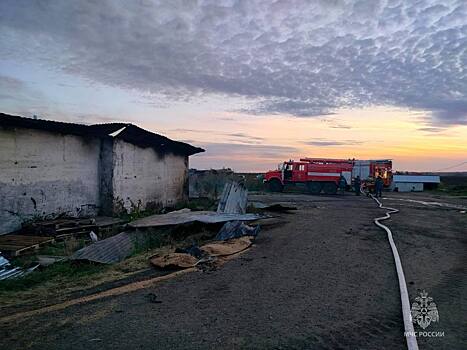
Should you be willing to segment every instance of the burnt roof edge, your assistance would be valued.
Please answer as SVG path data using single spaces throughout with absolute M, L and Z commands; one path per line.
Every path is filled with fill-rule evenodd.
M 41 119 L 36 119 L 0 113 L 0 126 L 8 128 L 12 128 L 17 127 L 21 128 L 41 130 L 63 134 L 68 134 L 86 137 L 109 138 L 109 134 L 124 128 L 126 128 L 114 137 L 144 148 L 150 147 L 154 148 L 157 152 L 166 153 L 171 153 L 189 156 L 198 153 L 204 152 L 204 149 L 182 142 L 173 140 L 166 137 L 139 127 L 130 123 L 108 123 L 87 125 L 67 122 L 63 122 Z

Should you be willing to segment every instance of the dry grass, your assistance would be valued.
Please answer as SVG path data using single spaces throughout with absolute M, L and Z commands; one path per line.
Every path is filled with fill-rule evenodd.
M 94 288 L 101 285 L 130 277 L 153 267 L 149 266 L 149 258 L 156 254 L 165 254 L 172 251 L 178 247 L 185 247 L 195 242 L 200 244 L 212 236 L 212 232 L 202 231 L 194 235 L 177 239 L 170 236 L 165 240 L 156 242 L 159 246 L 153 248 L 146 246 L 138 250 L 136 254 L 121 262 L 113 265 L 106 265 L 70 262 L 56 263 L 40 271 L 34 272 L 23 278 L 12 280 L 0 281 L 0 308 L 11 307 L 43 306 L 48 303 L 62 302 L 70 298 L 73 293 Z M 70 247 L 77 242 L 70 242 Z

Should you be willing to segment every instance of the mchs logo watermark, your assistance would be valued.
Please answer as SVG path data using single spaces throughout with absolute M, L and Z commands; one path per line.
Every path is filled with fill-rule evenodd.
M 415 299 L 416 300 L 412 303 L 411 312 L 411 316 L 413 324 L 417 324 L 424 330 L 419 332 L 415 331 L 413 332 L 406 332 L 405 336 L 426 337 L 444 337 L 444 331 L 425 331 L 426 328 L 430 326 L 431 323 L 439 322 L 439 315 L 437 307 L 432 297 L 429 297 L 427 292 L 423 290 Z

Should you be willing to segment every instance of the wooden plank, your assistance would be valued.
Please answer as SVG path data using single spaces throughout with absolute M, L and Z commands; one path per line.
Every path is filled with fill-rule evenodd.
M 4 236 L 0 236 L 0 244 L 5 243 L 12 243 L 25 245 L 36 244 L 42 244 L 50 242 L 53 242 L 54 238 L 49 236 L 39 236 L 19 235 L 2 235 Z
M 65 233 L 56 235 L 55 238 L 57 240 L 63 240 L 70 237 L 78 236 L 80 235 L 89 234 L 90 231 L 88 230 L 81 230 L 83 231 L 79 231 L 70 233 Z
M 42 242 L 46 241 L 53 240 L 53 237 L 41 236 L 36 236 L 20 235 L 8 236 L 10 235 L 6 235 L 2 237 L 0 237 L 0 242 L 5 241 L 14 241 L 33 242 Z
M 22 246 L 8 245 L 0 245 L 0 251 L 5 251 L 9 253 L 9 255 L 13 256 L 17 256 L 27 251 L 31 250 L 35 250 L 39 249 L 39 245 Z
M 95 225 L 101 229 L 102 228 L 110 226 L 124 224 L 125 222 L 125 220 L 118 218 L 101 216 L 97 216 L 96 218 L 95 216 Z
M 98 226 L 94 225 L 80 225 L 80 226 L 65 228 L 57 229 L 56 232 L 57 234 L 74 232 L 86 230 L 88 230 L 88 232 L 92 230 L 96 230 Z
M 85 220 L 77 220 L 69 221 L 55 225 L 55 229 L 57 230 L 67 228 L 76 228 L 82 226 L 89 225 L 93 225 L 93 220 L 89 219 Z
M 7 252 L 8 255 L 13 256 L 17 256 L 30 251 L 39 249 L 40 246 L 44 244 L 50 243 L 54 241 L 53 237 L 34 236 L 22 235 L 5 235 L 0 237 L 0 251 Z
M 21 249 L 25 247 L 25 245 L 11 244 L 5 243 L 3 244 L 4 243 L 0 244 L 0 251 L 7 250 L 16 250 Z

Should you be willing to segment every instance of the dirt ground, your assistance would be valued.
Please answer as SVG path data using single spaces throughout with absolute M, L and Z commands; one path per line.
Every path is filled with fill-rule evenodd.
M 385 233 L 373 224 L 373 218 L 385 214 L 371 199 L 347 194 L 343 196 L 315 196 L 283 193 L 250 195 L 251 200 L 266 202 L 287 202 L 297 206 L 298 211 L 278 214 L 274 224 L 264 226 L 255 244 L 250 250 L 212 272 L 191 272 L 126 293 L 71 306 L 64 309 L 2 322 L 0 326 L 0 347 L 7 349 L 337 349 L 404 349 L 405 343 L 398 285 L 392 254 Z M 411 303 L 421 290 L 426 290 L 436 303 L 439 311 L 439 322 L 431 324 L 425 331 L 444 332 L 443 337 L 422 337 L 418 339 L 420 349 L 465 349 L 467 342 L 467 215 L 461 207 L 467 207 L 467 199 L 419 194 L 388 193 L 382 202 L 401 211 L 386 223 L 393 232 L 405 272 Z M 411 202 L 405 199 L 449 203 L 456 206 L 451 208 Z

